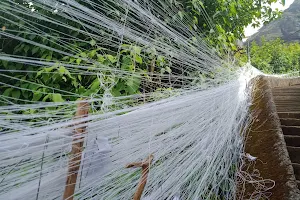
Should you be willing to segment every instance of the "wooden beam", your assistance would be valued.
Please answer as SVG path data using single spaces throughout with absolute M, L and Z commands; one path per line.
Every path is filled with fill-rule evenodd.
M 126 168 L 138 167 L 142 167 L 142 175 L 140 181 L 138 185 L 137 190 L 134 195 L 133 200 L 140 200 L 144 190 L 146 184 L 150 166 L 154 157 L 152 154 L 147 158 L 147 159 L 141 162 L 129 163 L 131 164 L 126 165 Z
M 69 161 L 68 171 L 66 184 L 64 193 L 63 198 L 64 200 L 68 199 L 69 200 L 73 200 L 76 184 L 78 172 L 80 168 L 84 141 L 84 135 L 86 132 L 86 126 L 82 125 L 74 130 L 74 138 L 72 143 L 71 158 Z M 86 102 L 79 102 L 77 105 L 77 111 L 74 119 L 78 119 L 83 118 L 88 116 L 89 106 L 90 105 Z M 77 124 L 75 125 L 81 125 L 79 124 L 81 123 Z

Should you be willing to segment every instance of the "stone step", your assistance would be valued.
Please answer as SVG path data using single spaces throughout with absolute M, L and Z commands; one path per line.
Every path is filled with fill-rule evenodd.
M 277 112 L 300 112 L 299 110 L 300 108 L 300 104 L 296 102 L 275 102 L 275 104 Z
M 276 101 L 299 101 L 300 97 L 300 92 L 298 95 L 298 93 L 296 94 L 280 94 L 282 95 L 277 94 L 273 95 L 273 100 Z
M 300 100 L 295 101 L 293 100 L 286 100 L 276 99 L 278 100 L 273 99 L 276 106 L 277 105 L 299 105 Z
M 299 103 L 300 99 L 300 95 L 296 96 L 292 96 L 288 95 L 289 96 L 285 95 L 274 95 L 273 98 L 274 102 L 285 101 L 295 101 L 293 102 L 298 101 Z
M 284 138 L 287 146 L 298 147 L 300 147 L 300 136 L 290 135 L 284 135 Z
M 300 88 L 299 86 L 293 86 L 291 87 L 280 87 L 272 88 L 272 91 L 282 91 L 295 90 L 299 90 Z
M 296 179 L 300 180 L 300 164 L 298 163 L 292 163 L 293 169 L 294 167 L 294 172 Z
M 287 148 L 290 158 L 293 164 L 294 163 L 300 163 L 300 147 L 295 147 L 287 146 Z
M 300 106 L 294 107 L 296 106 L 278 106 L 277 108 L 276 106 L 276 110 L 279 112 L 288 111 L 290 112 L 295 111 L 300 112 Z
M 276 106 L 281 105 L 288 105 L 299 106 L 300 99 L 299 101 L 295 101 L 281 100 L 274 100 L 274 102 Z
M 280 86 L 287 85 L 283 87 L 272 88 L 273 100 L 275 104 L 278 115 L 280 119 L 281 125 L 283 131 L 284 137 L 291 162 L 293 167 L 297 185 L 300 189 L 300 84 L 295 85 L 296 81 L 292 86 L 287 86 L 293 83 L 288 81 L 288 85 L 283 83 L 277 85 Z
M 280 119 L 281 125 L 288 126 L 300 126 L 300 119 L 288 118 L 282 118 Z
M 278 112 L 278 116 L 281 118 L 295 118 L 300 119 L 300 112 Z
M 300 93 L 300 89 L 299 85 L 298 87 L 293 86 L 295 87 L 291 87 L 277 88 L 272 88 L 272 91 L 273 95 L 278 93 L 279 94 L 290 93 L 294 92 L 298 93 L 296 92 Z
M 295 111 L 296 112 L 300 112 L 300 105 L 298 106 L 294 106 L 290 105 L 292 106 L 286 105 L 278 105 L 277 104 L 276 109 L 278 112 L 282 112 L 286 111 L 291 112 Z
M 288 104 L 292 104 L 296 105 L 300 103 L 299 102 L 300 96 L 298 97 L 297 98 L 298 100 L 293 100 L 291 96 L 290 99 L 281 99 L 275 98 L 272 100 L 276 103 L 274 104 L 280 104 L 278 103 L 285 104 L 283 103 Z M 295 99 L 296 99 L 296 97 L 294 97 Z
M 300 88 L 300 84 L 292 84 L 294 85 L 290 85 L 286 87 L 284 87 L 282 88 L 287 88 L 288 87 L 289 88 L 293 87 L 291 88 Z
M 272 91 L 273 97 L 281 96 L 298 97 L 300 96 L 300 89 L 289 91 L 291 90 L 285 90 L 287 89 L 280 91 L 274 91 L 274 90 Z
M 275 86 L 271 89 L 275 89 L 286 88 L 296 87 L 300 88 L 300 84 L 298 82 L 297 84 L 293 83 L 293 84 L 282 86 Z
M 284 135 L 293 135 L 300 136 L 300 127 L 296 126 L 281 126 L 283 131 Z

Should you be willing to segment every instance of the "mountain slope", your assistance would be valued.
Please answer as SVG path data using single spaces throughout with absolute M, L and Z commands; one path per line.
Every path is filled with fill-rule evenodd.
M 250 41 L 255 41 L 259 42 L 261 37 L 263 36 L 268 40 L 277 39 L 275 38 L 280 38 L 287 42 L 291 42 L 296 41 L 300 42 L 300 0 L 295 0 L 293 4 L 287 9 L 283 12 L 283 14 L 282 18 L 278 19 L 279 20 L 274 21 L 267 25 L 262 27 L 258 32 L 249 38 Z

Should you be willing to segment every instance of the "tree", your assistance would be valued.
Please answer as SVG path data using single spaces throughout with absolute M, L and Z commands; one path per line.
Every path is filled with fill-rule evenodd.
M 212 45 L 218 49 L 226 49 L 237 50 L 236 45 L 236 40 L 240 40 L 245 37 L 244 32 L 245 27 L 251 24 L 254 27 L 259 27 L 261 23 L 266 24 L 273 20 L 274 20 L 281 16 L 281 12 L 278 9 L 274 10 L 271 8 L 271 4 L 280 1 L 283 5 L 285 0 L 213 0 L 179 0 L 178 6 L 181 6 L 181 8 L 186 15 L 191 15 L 193 22 L 192 28 L 202 30 Z
M 81 30 L 86 29 L 73 18 L 59 16 L 52 8 L 45 9 L 43 5 L 39 6 L 23 0 L 8 1 L 1 0 L 0 23 L 4 32 L 15 35 L 20 38 L 50 47 L 48 49 L 28 42 L 24 42 L 4 35 L 0 39 L 0 43 L 4 44 L 1 48 L 1 53 L 24 57 L 30 57 L 41 60 L 55 62 L 54 66 L 36 66 L 28 64 L 0 61 L 0 68 L 8 70 L 1 75 L 3 84 L 0 88 L 2 94 L 12 98 L 12 101 L 20 103 L 17 99 L 36 101 L 63 101 L 67 99 L 75 100 L 76 96 L 69 96 L 58 91 L 64 90 L 79 96 L 95 94 L 103 95 L 104 91 L 99 85 L 99 78 L 96 74 L 90 75 L 73 74 L 63 63 L 79 65 L 84 65 L 90 58 L 108 67 L 112 67 L 118 63 L 123 70 L 127 70 L 129 75 L 116 79 L 110 79 L 111 74 L 104 74 L 103 79 L 108 82 L 116 83 L 112 89 L 112 94 L 116 96 L 136 94 L 142 92 L 142 86 L 149 87 L 148 90 L 152 91 L 158 88 L 157 86 L 144 86 L 148 83 L 143 83 L 139 74 L 148 77 L 147 73 L 169 73 L 176 70 L 164 56 L 157 53 L 155 49 L 150 49 L 131 44 L 123 44 L 121 53 L 117 54 L 118 48 L 107 44 L 95 45 L 95 41 L 87 34 L 82 34 Z M 161 12 L 161 19 L 180 33 L 184 34 L 184 30 L 188 29 L 198 34 L 200 29 L 204 34 L 204 38 L 219 52 L 230 49 L 235 50 L 235 41 L 242 38 L 244 27 L 253 21 L 256 27 L 258 19 L 263 19 L 263 22 L 267 22 L 279 16 L 279 12 L 271 9 L 270 4 L 278 0 L 201 0 L 172 0 L 164 2 L 159 0 L 156 6 L 158 10 L 153 12 Z M 119 19 L 117 10 L 125 10 L 122 6 L 112 1 L 96 0 L 100 3 L 106 4 L 117 11 L 108 13 Z M 176 12 L 171 14 L 163 10 L 165 2 L 169 2 Z M 41 20 L 28 11 L 34 10 L 50 20 Z M 32 24 L 40 31 L 28 33 L 27 28 Z M 68 53 L 75 56 L 64 56 L 58 51 Z M 69 24 L 73 29 L 60 25 Z M 102 29 L 95 24 L 95 30 Z M 78 0 L 79 3 L 85 4 L 85 1 Z M 56 20 L 61 23 L 51 23 Z M 183 22 L 183 18 L 190 19 Z M 98 34 L 91 31 L 89 34 Z M 23 70 L 29 73 L 18 72 Z M 179 70 L 177 74 L 183 74 Z M 55 92 L 50 88 L 56 88 Z M 108 33 L 108 37 L 113 37 Z
M 261 45 L 259 46 L 256 42 L 252 42 L 250 52 L 251 60 L 251 64 L 258 69 L 266 73 L 272 74 L 273 73 L 277 74 L 294 72 L 300 70 L 300 44 L 296 42 L 294 43 L 286 43 L 282 40 L 278 38 L 277 40 L 268 41 L 263 37 L 261 40 Z M 239 58 L 243 63 L 247 62 L 247 55 L 243 55 Z

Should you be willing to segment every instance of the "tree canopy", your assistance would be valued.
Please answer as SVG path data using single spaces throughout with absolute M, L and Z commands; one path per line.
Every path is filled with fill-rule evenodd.
M 280 2 L 285 5 L 285 1 L 273 0 L 178 0 L 178 4 L 182 6 L 183 12 L 188 15 L 192 15 L 193 21 L 193 27 L 197 29 L 202 30 L 214 47 L 236 50 L 236 40 L 241 40 L 245 37 L 244 30 L 246 26 L 251 25 L 254 27 L 259 27 L 261 23 L 266 24 L 276 19 L 281 16 L 281 12 L 277 9 L 273 10 L 271 7 L 272 3 Z M 183 15 L 181 12 L 177 15 Z

